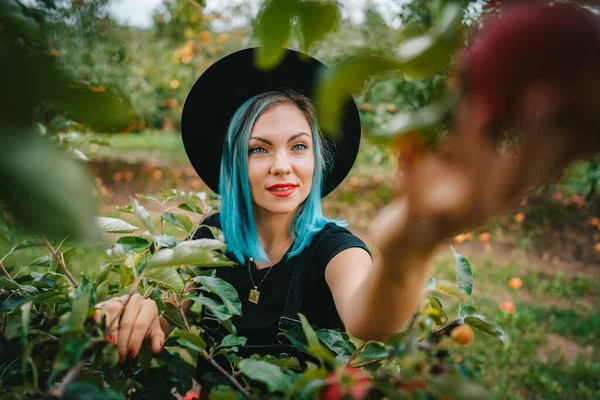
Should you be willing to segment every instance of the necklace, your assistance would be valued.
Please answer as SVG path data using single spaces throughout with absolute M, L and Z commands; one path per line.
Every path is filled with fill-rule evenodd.
M 248 300 L 253 303 L 258 304 L 259 303 L 260 293 L 258 290 L 258 288 L 264 281 L 269 274 L 274 264 L 271 265 L 268 270 L 266 274 L 261 281 L 260 281 L 257 286 L 253 280 L 251 272 L 250 265 L 253 261 L 252 257 L 249 258 L 248 267 L 248 271 L 251 282 L 254 287 L 255 288 L 250 290 Z

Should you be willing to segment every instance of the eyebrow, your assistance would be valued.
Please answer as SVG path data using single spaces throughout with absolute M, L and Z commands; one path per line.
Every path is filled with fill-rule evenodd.
M 301 136 L 305 135 L 306 136 L 310 138 L 310 134 L 309 136 L 306 132 L 300 132 L 292 136 L 288 139 L 288 143 L 289 143 Z M 249 139 L 255 139 L 261 141 L 270 145 L 274 144 L 269 140 L 265 138 L 258 136 L 253 136 Z

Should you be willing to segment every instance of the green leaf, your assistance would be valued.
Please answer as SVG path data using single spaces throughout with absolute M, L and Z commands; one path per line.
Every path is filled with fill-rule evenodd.
M 231 314 L 236 315 L 242 315 L 241 303 L 239 300 L 238 295 L 234 287 L 227 282 L 219 278 L 206 276 L 198 276 L 193 278 L 194 281 L 199 283 L 210 292 L 216 294 L 223 302 Z
M 246 344 L 247 340 L 247 338 L 243 337 L 239 337 L 235 335 L 231 334 L 230 334 L 223 338 L 223 339 L 219 345 L 219 347 L 225 347 L 242 346 Z
M 238 367 L 241 373 L 242 373 L 251 379 L 265 384 L 270 392 L 285 392 L 292 388 L 292 383 L 291 378 L 287 375 L 277 366 L 262 360 L 244 359 L 238 363 Z
M 231 261 L 223 254 L 215 250 L 224 249 L 226 245 L 219 241 L 212 239 L 199 239 L 182 242 L 178 244 L 172 249 L 163 249 L 158 251 L 149 261 L 149 267 L 162 267 L 171 266 L 190 265 L 204 267 L 231 266 L 236 264 Z
M 165 308 L 165 303 L 162 291 L 157 287 L 152 291 L 150 298 L 156 302 L 158 310 L 158 317 L 160 318 L 163 316 Z
M 352 99 L 351 94 L 358 94 L 362 89 L 365 83 L 371 76 L 390 72 L 398 67 L 398 63 L 393 59 L 387 56 L 369 51 L 364 51 L 348 57 L 334 65 L 320 75 L 317 87 L 317 105 L 320 124 L 324 130 L 334 136 L 340 135 L 340 124 L 345 104 Z
M 340 14 L 336 3 L 327 1 L 327 2 L 308 0 L 298 2 L 297 11 L 299 18 L 299 24 L 303 39 L 303 50 L 306 54 L 314 43 L 318 41 L 327 34 L 337 28 L 340 18 Z
M 313 328 L 303 314 L 299 313 L 298 312 L 298 316 L 301 322 L 301 325 L 307 341 L 310 354 L 320 360 L 320 362 L 326 361 L 333 365 L 334 365 L 334 360 L 332 355 L 328 349 L 321 344 Z
M 45 255 L 33 260 L 28 263 L 28 267 L 34 267 L 41 266 L 48 267 L 55 263 L 54 257 L 49 255 Z
M 135 231 L 139 228 L 130 224 L 127 222 L 120 219 L 115 218 L 103 217 L 96 217 L 96 225 L 99 231 L 103 232 L 114 233 L 130 233 Z
M 331 350 L 338 355 L 346 356 L 350 356 L 356 351 L 356 347 L 354 345 L 350 340 L 348 335 L 344 332 L 338 330 L 322 329 L 315 332 L 319 340 L 323 343 Z
M 402 64 L 399 69 L 407 78 L 417 78 L 426 76 L 443 70 L 447 68 L 452 57 L 455 53 L 457 49 L 463 45 L 463 40 L 461 32 L 462 28 L 461 23 L 463 16 L 463 11 L 459 4 L 453 3 L 448 3 L 443 8 L 438 19 L 434 23 L 431 29 L 423 35 L 411 38 L 405 41 L 396 48 L 396 55 L 398 62 Z
M 179 310 L 176 306 L 169 302 L 165 302 L 165 308 L 163 316 L 170 324 L 180 329 L 185 329 L 185 323 L 183 318 Z
M 14 246 L 11 250 L 10 253 L 11 253 L 18 250 L 27 248 L 45 246 L 45 243 L 40 239 L 33 239 L 31 240 L 27 240 Z
M 219 240 L 217 241 L 225 242 L 224 236 L 221 229 L 218 228 L 213 226 L 203 224 L 199 226 L 199 228 L 204 227 L 205 227 L 210 230 L 211 234 L 212 234 L 214 239 Z
M 434 291 L 445 294 L 452 297 L 457 299 L 465 303 L 470 303 L 471 301 L 470 296 L 461 288 L 457 286 L 453 283 L 448 281 L 442 280 L 431 279 L 429 283 L 426 286 L 427 292 Z
M 164 219 L 164 220 L 182 229 L 187 233 L 190 233 L 193 229 L 193 223 L 191 219 L 187 215 L 183 214 L 174 214 L 170 212 L 164 212 L 159 215 Z
M 429 300 L 430 298 L 430 303 L 432 307 L 436 308 L 443 309 L 443 306 L 441 302 L 438 297 L 432 296 L 428 296 Z
M 306 338 L 303 330 L 301 326 L 299 326 L 288 330 L 284 332 L 284 334 L 295 348 L 300 351 L 308 355 L 312 355 L 309 348 L 308 349 Z
M 450 93 L 441 100 L 421 108 L 416 111 L 402 111 L 398 113 L 389 121 L 383 124 L 371 128 L 366 131 L 369 138 L 376 143 L 389 145 L 401 135 L 411 133 L 418 131 L 425 139 L 434 140 L 438 134 L 436 126 L 442 122 L 445 116 L 452 111 L 457 102 L 458 96 L 454 93 Z
M 378 360 L 387 359 L 390 355 L 387 349 L 381 344 L 377 342 L 368 342 L 364 347 L 359 354 L 359 358 L 361 362 Z
M 261 44 L 256 56 L 255 63 L 257 67 L 265 70 L 274 68 L 281 62 L 287 51 L 285 47 L 291 35 L 291 21 L 294 12 L 297 6 L 297 0 L 267 0 L 263 4 L 256 19 L 254 30 Z
M 179 329 L 177 329 L 171 334 L 177 337 L 177 343 L 181 346 L 188 349 L 198 353 L 202 353 L 202 349 L 206 349 L 206 344 L 204 340 L 196 333 L 189 332 Z
M 473 277 L 470 265 L 464 256 L 460 255 L 451 245 L 451 249 L 456 263 L 456 270 L 458 283 L 459 287 L 465 291 L 470 296 L 472 292 L 473 282 Z
M 70 323 L 70 331 L 79 331 L 83 330 L 84 323 L 87 317 L 89 307 L 91 292 L 87 292 L 83 294 L 74 302 L 69 321 Z
M 143 273 L 144 278 L 157 282 L 169 288 L 174 290 L 178 295 L 182 293 L 184 288 L 184 283 L 177 271 L 173 268 L 151 268 L 147 267 Z
M 97 239 L 97 232 L 94 222 L 98 201 L 93 194 L 92 178 L 87 170 L 77 162 L 65 156 L 63 151 L 50 144 L 37 133 L 38 129 L 36 125 L 26 126 L 10 126 L 0 123 L 0 132 L 4 132 L 0 152 L 0 201 L 6 205 L 14 217 L 30 232 L 41 233 L 52 239 L 61 239 L 67 236 L 77 239 Z
M 154 235 L 153 238 L 157 245 L 158 249 L 175 247 L 177 244 L 177 239 L 171 235 L 163 234 L 161 235 Z
M 504 343 L 508 338 L 508 336 L 502 328 L 498 324 L 494 322 L 489 320 L 483 315 L 474 313 L 470 315 L 463 318 L 462 319 L 465 323 L 497 338 Z
M 472 306 L 468 305 L 462 305 L 459 312 L 459 317 L 462 318 L 472 315 L 476 313 L 476 308 Z
M 33 294 L 38 292 L 37 288 L 31 285 L 22 285 L 13 280 L 10 280 L 4 277 L 0 277 L 0 287 L 3 287 L 9 289 L 16 289 L 21 290 L 28 293 L 32 293 Z
M 185 203 L 182 203 L 178 205 L 178 209 L 179 208 L 183 210 L 194 212 L 200 214 L 204 213 L 203 212 L 201 208 L 194 204 L 195 205 L 191 206 Z
M 139 203 L 136 199 L 132 199 L 132 210 L 134 214 L 142 224 L 146 230 L 152 234 L 154 234 L 154 222 L 151 216 L 147 210 L 142 206 Z
M 116 242 L 116 244 L 120 245 L 122 250 L 126 252 L 136 252 L 140 253 L 150 246 L 150 241 L 142 237 L 138 236 L 127 236 L 119 238 Z
M 203 305 L 207 307 L 212 313 L 215 317 L 221 321 L 225 321 L 231 318 L 233 314 L 223 303 L 220 303 L 213 299 L 208 297 L 200 296 L 202 297 L 196 297 L 192 298 L 193 301 Z
M 125 205 L 123 206 L 114 206 L 114 209 L 117 211 L 131 214 L 133 213 L 131 205 Z

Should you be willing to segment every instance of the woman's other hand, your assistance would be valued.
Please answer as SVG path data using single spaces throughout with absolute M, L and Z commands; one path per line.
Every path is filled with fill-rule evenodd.
M 106 316 L 106 338 L 117 347 L 120 362 L 124 361 L 128 355 L 132 359 L 138 354 L 142 344 L 145 341 L 150 344 L 152 352 L 157 353 L 161 351 L 165 339 L 165 335 L 159 323 L 158 308 L 154 300 L 146 299 L 137 293 L 130 296 L 126 295 L 121 297 L 111 299 L 96 305 L 98 309 L 94 315 L 94 319 L 98 323 Z

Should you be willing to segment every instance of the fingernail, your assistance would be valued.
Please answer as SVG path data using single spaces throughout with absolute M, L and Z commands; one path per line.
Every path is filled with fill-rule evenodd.
M 109 334 L 108 339 L 113 345 L 115 344 L 115 340 L 114 336 L 110 335 Z
M 123 355 L 119 354 L 119 362 L 123 362 L 124 360 L 124 359 Z
M 134 358 L 136 355 L 136 351 L 134 350 L 130 350 L 129 354 L 130 356 L 130 358 Z

